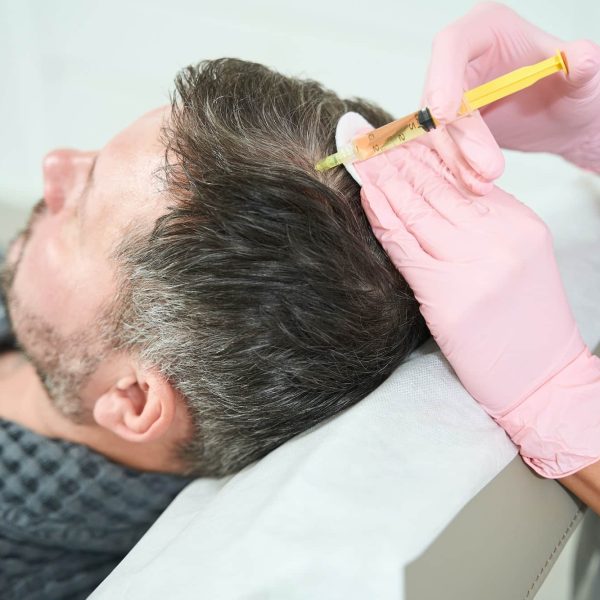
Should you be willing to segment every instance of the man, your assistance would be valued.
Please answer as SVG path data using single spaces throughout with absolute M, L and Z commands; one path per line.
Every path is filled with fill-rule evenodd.
M 314 163 L 333 151 L 336 120 L 350 109 L 361 113 L 376 127 L 392 120 L 392 116 L 362 100 L 343 100 L 317 83 L 284 77 L 258 64 L 222 58 L 185 69 L 177 78 L 173 106 L 150 112 L 121 133 L 99 152 L 54 151 L 44 160 L 44 198 L 34 210 L 25 232 L 10 246 L 4 270 L 3 287 L 14 333 L 26 362 L 13 352 L 1 356 L 0 413 L 5 427 L 27 441 L 33 435 L 38 449 L 34 463 L 44 463 L 44 440 L 73 450 L 75 460 L 100 460 L 110 475 L 119 479 L 118 489 L 129 489 L 122 472 L 133 478 L 154 477 L 147 485 L 155 491 L 136 496 L 163 508 L 186 480 L 176 476 L 220 476 L 233 473 L 298 434 L 362 399 L 390 374 L 406 356 L 429 336 L 411 291 L 376 241 L 361 207 L 358 186 L 344 169 L 316 173 Z M 56 541 L 69 528 L 59 522 L 52 543 L 85 578 L 86 544 L 125 520 L 139 521 L 138 538 L 152 521 L 149 511 L 139 518 L 137 501 L 122 502 L 119 510 L 87 512 L 93 495 L 68 514 L 69 521 L 85 520 L 78 538 Z M 65 585 L 61 593 L 23 594 L 23 581 L 38 581 L 25 555 L 4 567 L 13 597 L 83 597 L 105 575 L 99 572 L 82 584 L 73 573 L 60 579 Z M 39 557 L 48 545 L 25 518 L 0 528 L 4 556 L 13 555 L 25 530 L 30 544 Z M 114 565 L 127 549 L 105 538 L 101 550 L 112 555 Z M 59 504 L 64 492 L 58 485 L 52 496 Z M 104 519 L 95 532 L 88 531 L 96 518 Z M 53 485 L 52 473 L 38 485 Z M 43 520 L 43 504 L 36 517 Z

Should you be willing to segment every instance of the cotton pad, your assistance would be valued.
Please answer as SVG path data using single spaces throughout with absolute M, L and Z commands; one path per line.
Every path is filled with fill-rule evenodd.
M 339 120 L 336 129 L 336 146 L 337 152 L 347 145 L 357 136 L 365 133 L 375 128 L 362 116 L 355 112 L 346 112 Z M 352 163 L 348 162 L 343 165 L 356 182 L 360 185 L 362 185 L 360 177 Z

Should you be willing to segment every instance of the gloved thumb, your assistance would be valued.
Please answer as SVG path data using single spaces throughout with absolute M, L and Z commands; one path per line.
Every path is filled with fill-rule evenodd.
M 503 154 L 499 146 L 485 122 L 480 113 L 476 111 L 448 125 L 447 129 L 451 137 L 460 150 L 468 165 L 484 180 L 491 182 L 498 178 L 503 172 L 505 163 Z
M 563 51 L 566 58 L 568 73 L 568 80 L 572 83 L 578 86 L 584 85 L 600 73 L 600 46 L 589 40 L 584 39 L 566 43 Z

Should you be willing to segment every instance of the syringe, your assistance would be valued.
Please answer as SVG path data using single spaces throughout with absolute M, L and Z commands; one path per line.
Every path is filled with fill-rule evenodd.
M 365 159 L 416 138 L 436 128 L 438 124 L 427 107 L 422 109 L 355 138 L 337 152 L 324 158 L 315 165 L 316 171 L 324 171 L 342 164 Z M 559 71 L 568 72 L 564 55 L 559 50 L 554 56 L 532 65 L 522 67 L 465 92 L 457 115 L 458 119 L 480 108 L 532 85 L 541 79 Z

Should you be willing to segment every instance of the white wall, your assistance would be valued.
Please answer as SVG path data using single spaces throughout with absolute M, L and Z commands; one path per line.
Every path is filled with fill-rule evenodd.
M 395 114 L 406 114 L 417 107 L 428 60 L 431 41 L 436 31 L 468 10 L 473 2 L 433 0 L 420 3 L 392 0 L 364 2 L 263 0 L 259 1 L 127 0 L 0 0 L 0 141 L 0 202 L 28 206 L 41 195 L 40 161 L 46 150 L 63 145 L 88 149 L 102 146 L 114 133 L 148 109 L 166 102 L 174 74 L 182 66 L 206 58 L 233 56 L 262 62 L 286 73 L 314 77 L 344 95 L 362 95 L 376 101 Z M 600 4 L 595 0 L 568 2 L 532 0 L 525 2 L 509 2 L 527 18 L 564 39 L 587 37 L 600 41 Z

